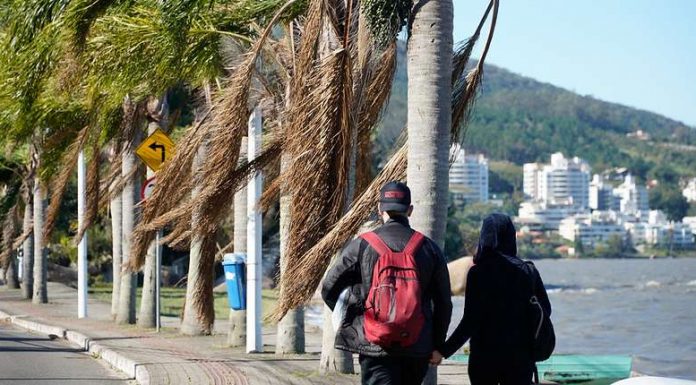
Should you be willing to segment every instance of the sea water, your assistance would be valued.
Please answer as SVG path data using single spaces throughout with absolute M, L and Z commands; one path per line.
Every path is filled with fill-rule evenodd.
M 696 379 L 696 258 L 687 259 L 657 259 L 651 260 L 621 259 L 571 260 L 543 260 L 535 262 L 542 276 L 548 291 L 553 310 L 552 317 L 556 331 L 557 341 L 556 353 L 583 354 L 616 354 L 633 356 L 633 370 L 641 374 Z M 455 307 L 451 329 L 455 328 L 461 317 L 464 301 L 462 297 L 454 297 Z

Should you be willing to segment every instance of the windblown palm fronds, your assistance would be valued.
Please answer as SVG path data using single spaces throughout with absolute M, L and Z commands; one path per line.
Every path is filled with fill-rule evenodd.
M 453 86 L 452 125 L 451 136 L 454 143 L 461 143 L 461 139 L 466 133 L 461 132 L 462 122 L 467 121 L 472 110 L 481 83 L 483 79 L 483 73 L 484 63 L 491 44 L 496 24 L 499 4 L 499 0 L 491 0 L 491 1 L 473 36 L 469 38 L 461 55 L 463 61 L 464 55 L 469 55 L 465 58 L 467 62 L 484 22 L 487 18 L 492 4 L 493 12 L 489 32 L 482 54 L 475 68 L 468 73 L 464 79 L 460 77 L 466 65 L 457 65 L 459 74 L 456 78 L 453 76 L 454 88 Z M 472 48 L 467 48 L 468 44 Z
M 306 303 L 313 295 L 331 259 L 349 239 L 356 235 L 360 228 L 374 211 L 380 189 L 384 183 L 393 180 L 402 180 L 406 179 L 407 146 L 405 143 L 392 157 L 366 190 L 354 201 L 350 210 L 332 226 L 330 231 L 312 247 L 308 251 L 288 265 L 287 270 L 281 281 L 281 293 L 278 305 L 271 317 L 275 321 L 279 320 L 291 309 Z M 467 110 L 472 108 L 473 102 L 480 79 L 476 82 L 469 85 L 470 93 L 457 93 L 453 91 L 453 114 L 459 114 L 457 119 L 453 116 L 451 130 L 455 130 L 454 125 L 464 124 L 462 117 L 468 117 Z M 453 65 L 453 78 L 459 78 L 468 59 L 461 54 L 454 60 L 465 61 L 464 67 L 457 65 Z M 494 20 L 497 13 L 497 0 L 492 0 Z M 489 46 L 495 24 L 493 21 L 487 46 Z M 482 67 L 485 59 L 483 54 L 477 67 Z M 477 78 L 467 77 L 468 81 L 475 81 Z M 466 55 L 470 55 L 470 49 Z
M 78 160 L 78 156 L 84 145 L 89 133 L 88 127 L 84 127 L 78 134 L 74 142 L 69 147 L 63 156 L 62 162 L 62 167 L 56 178 L 51 183 L 51 188 L 52 194 L 47 211 L 43 232 L 47 238 L 51 235 L 57 218 L 60 213 L 60 207 L 64 193 L 74 172 Z
M 237 168 L 241 138 L 246 132 L 250 112 L 248 107 L 249 93 L 252 77 L 255 72 L 256 61 L 267 37 L 280 17 L 295 2 L 291 0 L 278 10 L 243 61 L 236 69 L 225 90 L 214 103 L 208 115 L 184 136 L 182 149 L 161 171 L 152 197 L 144 206 L 142 222 L 134 233 L 133 248 L 134 258 L 129 261 L 130 268 L 138 269 L 144 261 L 142 257 L 157 228 L 180 221 L 190 224 L 191 213 L 196 213 L 201 219 L 194 230 L 204 239 L 215 233 L 220 220 L 226 212 L 219 207 L 229 207 L 238 186 L 246 179 L 247 175 L 237 174 L 237 178 L 231 178 Z M 191 190 L 191 178 L 181 179 L 182 174 L 187 173 L 198 150 L 205 141 L 209 149 L 206 159 L 201 168 L 206 184 L 197 194 L 195 201 L 189 201 L 186 197 Z M 184 203 L 177 207 L 173 204 L 162 204 L 164 199 Z
M 384 86 L 392 84 L 396 66 L 396 45 L 394 41 L 377 59 L 368 64 L 373 69 L 368 73 L 363 75 L 363 82 L 367 84 L 367 89 L 363 89 L 358 118 L 357 131 L 358 148 L 356 166 L 356 185 L 354 196 L 358 197 L 365 190 L 372 180 L 372 137 L 373 129 L 379 118 L 380 114 L 385 107 L 391 91 L 391 87 Z

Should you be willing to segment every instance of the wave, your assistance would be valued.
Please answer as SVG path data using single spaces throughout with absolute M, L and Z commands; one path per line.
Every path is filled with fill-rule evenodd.
M 696 286 L 696 280 L 693 280 L 685 284 L 687 286 Z
M 591 294 L 599 293 L 601 289 L 593 287 L 585 288 L 575 285 L 546 285 L 547 294 L 572 293 Z

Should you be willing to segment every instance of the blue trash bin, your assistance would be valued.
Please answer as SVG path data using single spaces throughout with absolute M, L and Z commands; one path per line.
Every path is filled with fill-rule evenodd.
M 229 307 L 234 310 L 246 310 L 246 274 L 245 267 L 246 253 L 231 253 L 225 255 L 223 258 L 223 264 L 228 294 Z

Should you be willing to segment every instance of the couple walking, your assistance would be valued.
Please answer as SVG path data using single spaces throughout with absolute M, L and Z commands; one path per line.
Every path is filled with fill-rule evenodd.
M 548 335 L 550 305 L 540 277 L 532 265 L 517 258 L 515 230 L 510 218 L 502 214 L 491 214 L 484 220 L 477 252 L 467 278 L 464 316 L 452 335 L 447 338 L 452 308 L 450 285 L 447 262 L 441 250 L 433 241 L 410 228 L 408 218 L 413 210 L 409 188 L 401 182 L 389 182 L 381 190 L 378 210 L 384 225 L 350 242 L 343 250 L 340 258 L 326 275 L 322 289 L 322 298 L 332 310 L 340 302 L 342 321 L 337 327 L 335 348 L 359 354 L 362 383 L 384 385 L 421 384 L 429 365 L 439 365 L 444 357 L 450 357 L 470 339 L 469 377 L 473 385 L 499 384 L 504 385 L 531 384 L 536 361 L 539 361 L 538 343 L 540 331 L 542 340 L 554 337 Z M 540 354 L 550 356 L 550 350 Z M 538 329 L 535 319 L 539 319 Z

